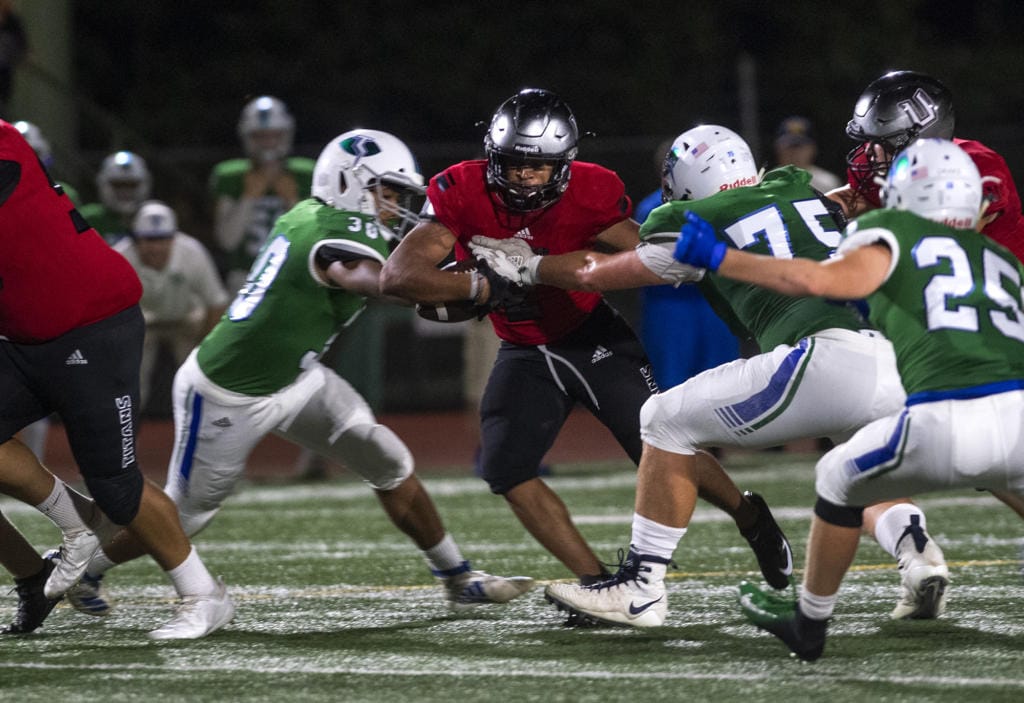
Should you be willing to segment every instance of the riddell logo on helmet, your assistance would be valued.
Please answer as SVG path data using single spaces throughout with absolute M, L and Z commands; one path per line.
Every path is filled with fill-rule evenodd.
M 757 176 L 749 176 L 751 177 L 740 178 L 730 183 L 719 185 L 719 191 L 723 191 L 740 187 L 751 186 L 757 184 Z
M 532 154 L 540 152 L 540 148 L 538 145 L 534 145 L 516 144 L 514 147 L 514 151 L 520 153 L 528 153 Z
M 972 218 L 966 217 L 961 218 L 955 217 L 947 217 L 942 220 L 943 224 L 958 229 L 971 229 L 976 225 Z

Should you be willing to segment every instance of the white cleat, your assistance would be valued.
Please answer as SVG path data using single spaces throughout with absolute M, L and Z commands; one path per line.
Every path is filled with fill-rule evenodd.
M 445 590 L 446 597 L 452 610 L 459 610 L 482 604 L 501 604 L 506 603 L 526 593 L 534 587 L 534 579 L 523 576 L 504 577 L 493 575 L 480 571 L 467 571 L 452 576 L 439 577 Z
M 617 573 L 605 581 L 587 586 L 571 583 L 552 583 L 545 588 L 545 598 L 559 609 L 592 621 L 643 628 L 661 626 L 667 617 L 667 594 L 663 578 L 651 576 L 652 569 L 660 569 L 660 575 L 664 573 L 664 566 L 654 565 L 631 551 L 629 556 Z
M 44 587 L 44 593 L 47 598 L 54 600 L 61 598 L 68 590 L 78 582 L 84 573 L 91 558 L 100 548 L 99 538 L 90 530 L 81 530 L 73 533 L 64 533 L 62 543 L 58 550 L 52 550 L 46 554 L 46 558 L 54 558 L 55 567 Z
M 945 611 L 947 595 L 946 590 L 949 583 L 949 572 L 941 550 L 922 528 L 912 524 L 897 544 L 897 555 L 901 577 L 901 598 L 889 616 L 893 619 L 935 619 Z
M 235 613 L 235 606 L 227 591 L 226 586 L 218 579 L 216 591 L 211 595 L 191 596 L 182 599 L 175 616 L 161 627 L 148 633 L 149 638 L 156 640 L 197 639 L 205 636 L 219 629 L 231 621 Z

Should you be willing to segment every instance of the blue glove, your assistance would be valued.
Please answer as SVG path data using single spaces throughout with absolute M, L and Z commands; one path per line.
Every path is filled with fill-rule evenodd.
M 708 222 L 692 211 L 687 210 L 685 214 L 686 221 L 682 227 L 672 256 L 679 262 L 713 271 L 717 270 L 725 256 L 727 249 L 726 243 L 721 241 L 716 238 L 714 227 Z

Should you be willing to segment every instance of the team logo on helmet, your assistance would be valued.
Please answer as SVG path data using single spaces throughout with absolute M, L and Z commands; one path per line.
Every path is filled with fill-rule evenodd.
M 363 135 L 357 135 L 341 141 L 340 146 L 343 151 L 357 157 L 357 159 L 376 155 L 381 153 L 381 149 L 375 140 L 371 137 Z
M 918 88 L 910 99 L 899 101 L 898 106 L 922 130 L 937 121 L 939 116 L 937 104 L 924 89 Z

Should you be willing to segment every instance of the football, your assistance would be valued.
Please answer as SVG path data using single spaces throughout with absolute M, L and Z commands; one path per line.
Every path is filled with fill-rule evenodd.
M 455 323 L 480 318 L 484 311 L 472 301 L 464 299 L 432 304 L 416 304 L 416 313 L 422 318 L 432 321 L 450 323 Z M 467 259 L 459 261 L 452 262 L 444 266 L 441 270 L 458 273 L 470 273 L 477 270 L 476 259 Z

